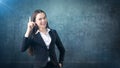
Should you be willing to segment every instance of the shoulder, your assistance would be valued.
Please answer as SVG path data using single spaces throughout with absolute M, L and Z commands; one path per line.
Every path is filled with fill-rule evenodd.
M 54 29 L 50 29 L 51 32 L 56 32 L 56 30 Z
M 58 34 L 56 30 L 54 29 L 50 29 L 50 32 L 56 35 L 57 34 Z

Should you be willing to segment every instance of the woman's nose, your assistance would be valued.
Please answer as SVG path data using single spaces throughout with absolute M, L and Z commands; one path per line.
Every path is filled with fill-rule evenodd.
M 45 19 L 42 19 L 43 24 L 45 21 Z

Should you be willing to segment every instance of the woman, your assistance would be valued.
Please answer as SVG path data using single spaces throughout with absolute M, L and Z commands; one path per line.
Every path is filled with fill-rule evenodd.
M 64 57 L 65 53 L 65 50 L 63 45 L 56 31 L 57 30 L 51 29 L 49 28 L 46 14 L 43 10 L 35 10 L 31 18 L 31 21 L 29 18 L 29 20 L 26 32 L 24 37 L 23 40 L 21 51 L 23 52 L 27 50 L 28 49 L 30 54 L 34 55 L 35 57 L 34 64 L 34 68 L 59 68 L 63 66 Z M 60 54 L 59 57 L 59 62 L 57 59 L 55 52 L 55 45 L 56 45 L 60 53 L 58 54 Z

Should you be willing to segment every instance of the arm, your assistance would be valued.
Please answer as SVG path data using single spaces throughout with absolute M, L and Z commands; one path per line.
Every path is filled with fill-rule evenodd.
M 55 31 L 56 38 L 56 42 L 57 48 L 58 48 L 60 53 L 59 58 L 59 62 L 62 67 L 63 65 L 64 57 L 65 53 L 65 49 L 59 37 L 57 32 Z
M 23 37 L 22 45 L 21 49 L 21 53 L 22 52 L 26 51 L 30 44 L 30 39 L 27 37 Z
M 22 43 L 21 51 L 23 52 L 27 50 L 27 49 L 31 43 L 32 42 L 30 38 L 30 35 L 32 31 L 34 26 L 35 26 L 35 23 L 31 21 L 31 18 L 29 18 L 29 22 L 28 23 L 26 32 L 24 37 Z

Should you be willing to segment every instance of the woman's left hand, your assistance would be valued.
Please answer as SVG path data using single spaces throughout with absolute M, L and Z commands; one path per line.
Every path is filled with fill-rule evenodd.
M 60 68 L 63 66 L 61 65 L 63 64 L 59 63 Z

